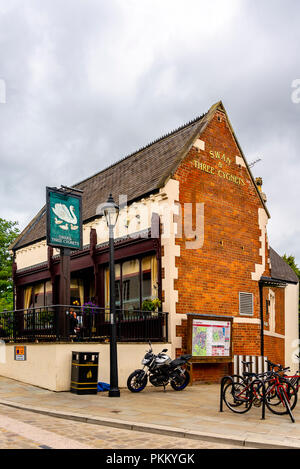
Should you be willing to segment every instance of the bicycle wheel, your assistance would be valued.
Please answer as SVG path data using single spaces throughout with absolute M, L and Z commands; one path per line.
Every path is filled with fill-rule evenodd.
M 288 410 L 284 401 L 282 393 L 284 393 L 291 410 L 295 408 L 297 401 L 297 393 L 294 387 L 288 381 L 283 381 L 278 384 L 271 384 L 266 390 L 266 405 L 271 412 L 277 415 L 283 415 L 288 413 Z
M 231 377 L 234 383 L 235 382 L 236 382 L 240 383 L 245 384 L 245 378 L 243 376 L 236 374 L 232 375 Z
M 235 382 L 237 383 L 230 383 L 224 388 L 223 395 L 223 399 L 228 408 L 235 413 L 241 413 L 239 414 L 245 413 L 249 411 L 252 405 L 252 401 L 251 394 L 249 390 L 245 384 Z

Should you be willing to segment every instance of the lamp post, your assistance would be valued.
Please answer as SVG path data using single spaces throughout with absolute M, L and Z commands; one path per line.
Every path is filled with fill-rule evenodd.
M 114 201 L 112 194 L 110 194 L 106 203 L 102 207 L 102 211 L 105 216 L 107 225 L 109 230 L 109 257 L 110 279 L 110 384 L 109 397 L 120 397 L 120 391 L 118 387 L 118 378 L 117 355 L 116 326 L 115 289 L 115 277 L 114 254 L 114 228 L 116 224 L 119 213 L 119 207 Z

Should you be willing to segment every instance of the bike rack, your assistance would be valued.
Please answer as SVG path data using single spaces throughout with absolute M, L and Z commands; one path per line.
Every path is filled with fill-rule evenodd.
M 234 382 L 232 376 L 224 376 L 221 381 L 220 399 L 220 407 L 219 411 L 222 412 L 223 412 L 223 399 L 224 401 L 223 393 L 225 384 L 228 380 L 232 382 L 232 385 Z
M 262 413 L 261 420 L 265 420 L 265 414 L 266 400 L 265 383 L 263 380 L 259 379 L 255 379 L 251 384 L 251 386 L 250 388 L 252 393 L 254 384 L 259 383 L 262 385 L 262 391 L 263 395 L 262 402 Z
M 266 396 L 265 382 L 263 380 L 256 378 L 251 384 L 250 390 L 253 392 L 253 386 L 259 382 L 262 386 L 262 395 L 263 393 L 262 402 L 262 409 L 261 420 L 265 420 Z M 221 379 L 220 390 L 220 403 L 219 412 L 223 412 L 224 390 L 224 386 L 230 382 L 234 385 L 234 381 L 232 376 L 225 376 Z M 283 392 L 282 396 L 286 406 L 287 410 L 292 422 L 295 423 L 295 419 L 294 418 L 289 405 L 286 399 L 286 397 L 284 393 Z
M 292 421 L 292 423 L 295 423 L 295 419 L 294 418 L 289 404 L 286 398 L 286 396 L 284 392 L 283 391 L 282 396 L 284 401 L 290 417 Z

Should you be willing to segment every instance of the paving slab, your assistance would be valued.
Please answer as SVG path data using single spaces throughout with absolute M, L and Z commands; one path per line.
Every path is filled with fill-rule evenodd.
M 177 436 L 181 438 L 194 439 L 201 439 L 209 441 L 218 441 L 239 446 L 249 446 L 259 448 L 300 448 L 300 408 L 295 408 L 293 412 L 295 423 L 291 422 L 289 415 L 278 416 L 271 413 L 266 409 L 266 419 L 261 421 L 261 409 L 253 407 L 248 413 L 240 415 L 232 413 L 225 405 L 223 412 L 219 412 L 219 385 L 212 385 L 204 384 L 189 386 L 181 392 L 176 392 L 171 388 L 163 389 L 150 386 L 140 393 L 136 394 L 122 388 L 120 398 L 109 398 L 107 392 L 102 392 L 95 395 L 79 395 L 68 392 L 54 392 L 19 382 L 8 378 L 0 377 L 0 404 L 37 412 L 55 417 L 124 429 L 135 431 Z

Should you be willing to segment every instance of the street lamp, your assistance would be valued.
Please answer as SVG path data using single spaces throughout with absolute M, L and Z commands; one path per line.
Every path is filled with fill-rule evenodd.
M 109 257 L 110 279 L 110 327 L 111 331 L 110 338 L 110 384 L 109 397 L 120 397 L 120 391 L 118 387 L 118 378 L 117 355 L 116 329 L 115 298 L 115 277 L 114 254 L 114 230 L 119 214 L 119 207 L 114 201 L 112 194 L 110 194 L 106 203 L 102 207 L 102 212 L 105 216 L 107 225 L 109 230 Z

